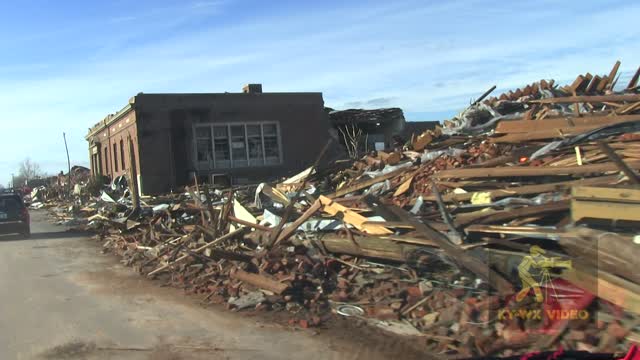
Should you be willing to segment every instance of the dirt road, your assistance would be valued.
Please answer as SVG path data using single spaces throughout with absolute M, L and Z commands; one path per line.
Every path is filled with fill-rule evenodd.
M 112 256 L 101 254 L 99 244 L 83 235 L 65 232 L 63 227 L 47 224 L 45 212 L 32 212 L 32 239 L 22 240 L 14 236 L 0 236 L 0 359 L 296 359 L 367 359 L 388 357 L 389 346 L 382 344 L 370 346 L 343 335 L 327 336 L 328 331 L 298 330 L 244 315 L 231 313 L 218 309 L 206 309 L 199 306 L 196 299 L 185 297 L 180 290 L 160 287 L 118 263 Z

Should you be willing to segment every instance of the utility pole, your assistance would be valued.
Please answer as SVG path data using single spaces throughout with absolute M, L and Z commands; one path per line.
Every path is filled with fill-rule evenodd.
M 11 177 L 12 175 L 11 188 L 13 189 L 15 185 L 13 184 L 15 183 L 14 174 L 12 173 Z
M 63 136 L 65 147 L 67 157 L 68 167 L 68 195 L 70 198 L 71 192 L 71 169 L 70 160 L 67 143 L 66 139 L 66 135 L 63 131 Z

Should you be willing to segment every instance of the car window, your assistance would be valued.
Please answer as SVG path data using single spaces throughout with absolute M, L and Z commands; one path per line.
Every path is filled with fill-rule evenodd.
M 0 199 L 0 211 L 8 211 L 13 210 L 20 209 L 22 206 L 19 199 L 15 197 L 3 197 L 1 198 Z

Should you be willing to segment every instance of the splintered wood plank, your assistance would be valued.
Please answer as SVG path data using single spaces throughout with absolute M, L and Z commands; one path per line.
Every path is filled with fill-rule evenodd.
M 496 143 L 518 143 L 522 142 L 557 138 L 561 139 L 570 136 L 574 136 L 601 127 L 601 125 L 580 125 L 582 126 L 552 128 L 545 130 L 532 131 L 527 133 L 513 133 L 502 136 L 490 138 L 490 141 Z
M 439 178 L 482 178 L 505 177 L 521 177 L 542 176 L 565 175 L 581 175 L 593 173 L 600 173 L 619 170 L 614 163 L 603 163 L 601 164 L 592 164 L 580 166 L 562 167 L 543 167 L 521 166 L 486 168 L 466 168 L 445 170 L 435 173 L 432 177 Z M 640 161 L 636 160 L 626 162 L 628 166 L 634 169 L 640 168 Z
M 458 226 L 460 226 L 472 223 L 478 223 L 487 224 L 500 222 L 525 217 L 541 215 L 545 215 L 557 212 L 569 210 L 569 200 L 563 200 L 540 205 L 527 206 L 514 209 L 495 211 L 480 211 L 458 215 L 455 221 Z
M 597 141 L 597 143 L 600 148 L 613 163 L 618 167 L 620 171 L 624 173 L 632 184 L 636 185 L 640 184 L 640 176 L 631 169 L 628 166 L 622 158 L 605 142 L 601 140 Z
M 276 240 L 274 244 L 276 244 L 287 239 L 293 235 L 301 225 L 314 215 L 318 211 L 319 211 L 322 206 L 319 201 L 315 201 L 305 212 L 304 214 L 291 224 L 282 230 Z
M 339 236 L 333 233 L 329 233 L 321 237 L 320 241 L 325 249 L 330 253 L 354 255 L 354 256 L 375 258 L 396 261 L 406 261 L 406 255 L 419 246 L 411 245 L 404 245 L 390 239 L 382 237 L 364 236 L 355 235 L 353 240 Z
M 640 214 L 637 203 L 624 203 L 600 201 L 573 200 L 571 203 L 571 213 L 573 221 L 576 222 L 583 219 L 596 219 L 632 221 L 640 221 Z
M 585 92 L 587 87 L 590 83 L 593 78 L 593 75 L 589 73 L 588 73 L 584 75 L 585 81 L 580 88 L 579 88 L 575 90 L 579 93 L 583 93 Z
M 634 103 L 628 104 L 628 105 L 620 109 L 617 109 L 616 112 L 621 115 L 636 111 L 636 110 L 640 109 L 640 102 L 636 102 Z
M 411 186 L 412 181 L 416 174 L 412 174 L 412 176 L 409 176 L 397 189 L 394 193 L 393 196 L 398 196 L 403 194 L 409 190 Z
M 594 91 L 601 80 L 601 77 L 597 75 L 595 75 L 591 80 L 586 89 L 585 88 L 585 93 L 589 94 L 590 93 Z
M 572 198 L 579 200 L 590 200 L 608 202 L 616 202 L 640 204 L 640 189 L 634 188 L 607 187 L 585 186 L 576 186 L 572 188 Z
M 347 194 L 367 188 L 375 184 L 392 178 L 399 175 L 403 174 L 408 170 L 405 168 L 400 168 L 389 173 L 365 180 L 361 180 L 351 185 L 346 186 L 338 190 L 333 194 L 328 197 L 332 198 L 336 198 L 341 197 Z
M 614 79 L 616 78 L 616 75 L 618 71 L 621 64 L 621 63 L 618 59 L 614 65 L 611 71 L 608 76 L 608 79 L 607 88 L 612 88 Z
M 236 279 L 255 286 L 259 288 L 267 290 L 279 295 L 289 288 L 289 285 L 284 283 L 279 282 L 263 275 L 253 273 L 249 273 L 242 270 L 236 270 L 230 274 L 231 278 Z
M 628 85 L 627 84 L 627 89 L 635 88 L 637 85 L 638 80 L 640 77 L 640 67 L 639 67 L 631 79 Z
M 477 275 L 488 283 L 502 295 L 509 295 L 514 293 L 513 285 L 500 274 L 485 263 L 479 259 L 471 255 L 456 245 L 450 242 L 446 236 L 423 223 L 402 209 L 396 206 L 389 206 L 389 210 L 396 214 L 399 218 L 415 227 L 417 233 L 427 239 L 433 240 L 453 261 Z
M 518 120 L 514 120 L 508 121 L 504 120 L 499 122 L 496 127 L 496 133 L 528 133 L 534 131 L 548 130 L 550 128 L 561 128 L 581 126 L 595 126 L 599 127 L 605 125 L 623 122 L 640 120 L 640 114 L 632 115 L 606 116 L 593 116 L 571 117 L 548 119 L 540 121 Z M 640 102 L 634 104 L 640 104 Z
M 615 183 L 618 178 L 617 174 L 610 176 L 602 176 L 593 178 L 570 181 L 565 181 L 561 182 L 520 186 L 494 190 L 480 191 L 478 192 L 488 192 L 492 199 L 497 199 L 507 197 L 542 193 L 546 192 L 561 191 L 567 190 L 573 186 L 582 185 L 603 185 Z M 470 201 L 475 192 L 467 192 L 469 193 L 457 194 L 452 193 L 443 196 L 443 201 L 447 202 L 464 201 Z M 429 196 L 424 199 L 428 201 L 435 201 L 435 196 Z
M 609 78 L 608 76 L 604 76 L 596 87 L 596 91 L 599 92 L 603 92 L 606 88 L 609 82 Z
M 619 306 L 626 310 L 640 315 L 640 288 L 638 285 L 611 274 L 602 271 L 594 272 L 575 267 L 564 271 L 561 276 L 568 281 L 589 292 L 596 295 L 601 298 Z
M 631 102 L 640 101 L 640 94 L 625 94 L 621 95 L 605 95 L 583 96 L 576 96 L 558 97 L 535 100 L 529 100 L 530 103 L 550 104 L 557 103 L 567 103 L 584 102 L 599 103 L 608 101 L 613 102 L 618 102 L 627 101 Z
M 583 75 L 578 75 L 578 76 L 574 81 L 569 87 L 569 92 L 576 94 L 578 88 L 582 87 L 583 84 L 587 81 Z

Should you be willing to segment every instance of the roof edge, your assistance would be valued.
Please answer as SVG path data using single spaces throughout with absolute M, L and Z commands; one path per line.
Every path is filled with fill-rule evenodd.
M 101 131 L 113 123 L 117 121 L 134 109 L 135 102 L 136 96 L 132 96 L 129 100 L 128 104 L 126 105 L 120 110 L 115 114 L 108 115 L 102 120 L 97 123 L 90 129 L 89 133 L 85 136 L 85 140 L 89 141 L 90 137 L 94 136 L 97 133 Z

